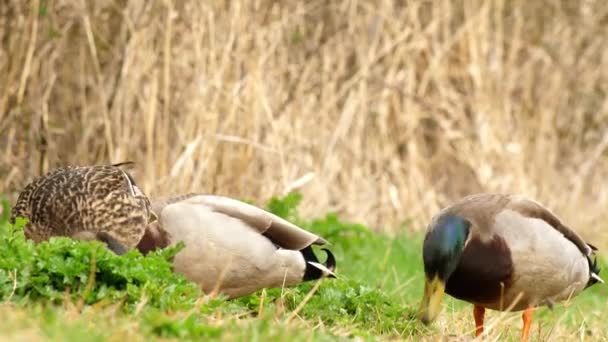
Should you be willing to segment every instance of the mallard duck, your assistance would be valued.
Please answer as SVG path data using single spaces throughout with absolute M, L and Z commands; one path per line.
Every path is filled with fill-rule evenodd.
M 230 298 L 240 297 L 264 288 L 273 288 L 291 286 L 305 281 L 327 277 L 334 277 L 335 259 L 331 252 L 324 248 L 328 258 L 324 264 L 320 263 L 312 249 L 312 245 L 326 245 L 324 239 L 297 226 L 267 211 L 234 199 L 220 196 L 196 194 L 190 194 L 177 197 L 152 201 L 152 207 L 158 217 L 158 221 L 150 225 L 137 248 L 144 254 L 158 248 L 163 248 L 183 242 L 184 248 L 176 254 L 173 260 L 173 270 L 182 274 L 191 281 L 198 283 L 205 293 L 216 295 L 222 294 Z
M 597 249 L 584 241 L 578 234 L 569 228 L 553 213 L 537 202 L 517 195 L 497 194 L 476 194 L 464 198 L 442 210 L 432 218 L 423 243 L 423 261 L 426 280 L 420 316 L 423 323 L 430 324 L 440 312 L 442 296 L 444 292 L 453 297 L 473 304 L 477 337 L 483 333 L 484 309 L 522 311 L 523 326 L 522 340 L 527 340 L 531 323 L 533 308 L 545 305 L 551 307 L 554 303 L 569 299 L 595 283 L 602 282 L 596 262 L 590 259 Z
M 65 236 L 81 240 L 91 240 L 95 239 L 105 242 L 109 248 L 117 254 L 122 254 L 136 246 L 142 237 L 148 224 L 156 219 L 151 209 L 149 200 L 138 187 L 131 175 L 120 167 L 132 163 L 130 162 L 117 164 L 96 166 L 68 166 L 55 169 L 29 183 L 20 193 L 11 213 L 11 222 L 15 223 L 16 217 L 22 217 L 28 220 L 24 228 L 25 237 L 37 243 L 48 239 L 53 236 Z

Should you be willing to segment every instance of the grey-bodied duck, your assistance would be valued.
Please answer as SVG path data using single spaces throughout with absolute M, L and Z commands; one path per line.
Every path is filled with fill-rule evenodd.
M 423 243 L 423 261 L 426 281 L 420 315 L 424 324 L 432 322 L 440 312 L 443 292 L 453 297 L 473 304 L 477 337 L 482 334 L 485 309 L 499 310 L 522 311 L 523 326 L 522 339 L 527 341 L 534 307 L 546 305 L 550 307 L 555 303 L 574 297 L 593 284 L 602 282 L 596 262 L 591 258 L 597 249 L 585 241 L 574 231 L 568 227 L 552 212 L 537 202 L 518 195 L 483 193 L 468 196 L 445 208 L 432 218 Z
M 188 194 L 172 198 L 153 200 L 151 205 L 159 220 L 151 224 L 138 246 L 139 250 L 144 254 L 158 248 L 163 248 L 183 242 L 185 247 L 173 258 L 173 269 L 199 285 L 204 292 L 217 295 L 222 294 L 230 298 L 240 297 L 264 288 L 277 288 L 291 286 L 305 281 L 327 277 L 334 277 L 335 259 L 331 252 L 324 248 L 328 259 L 323 263 L 319 262 L 312 249 L 312 245 L 324 245 L 328 242 L 319 236 L 303 229 L 282 218 L 255 206 L 228 197 L 199 194 Z

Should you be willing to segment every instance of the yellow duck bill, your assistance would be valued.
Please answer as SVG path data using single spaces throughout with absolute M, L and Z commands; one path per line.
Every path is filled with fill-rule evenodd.
M 436 276 L 431 279 L 430 281 L 427 277 L 425 284 L 424 295 L 421 305 L 420 312 L 420 318 L 423 323 L 427 325 L 434 321 L 440 312 L 442 307 L 441 304 L 444 292 L 445 292 L 445 283 Z

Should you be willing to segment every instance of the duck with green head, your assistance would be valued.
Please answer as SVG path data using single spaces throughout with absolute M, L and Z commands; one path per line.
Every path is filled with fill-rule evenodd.
M 539 203 L 521 196 L 501 194 L 476 194 L 464 198 L 439 212 L 432 220 L 428 228 L 423 245 L 423 259 L 426 281 L 420 316 L 423 323 L 429 324 L 436 318 L 441 310 L 442 295 L 446 293 L 453 297 L 473 304 L 477 337 L 483 333 L 483 321 L 485 309 L 517 311 L 523 310 L 523 323 L 522 340 L 528 340 L 533 308 L 545 305 L 550 307 L 555 303 L 572 298 L 588 287 L 598 282 L 602 282 L 596 262 L 591 260 L 596 248 L 582 240 L 580 236 L 561 222 L 558 217 Z

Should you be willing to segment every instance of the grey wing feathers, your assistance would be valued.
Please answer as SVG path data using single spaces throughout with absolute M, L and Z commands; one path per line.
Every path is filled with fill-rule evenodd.
M 257 207 L 238 200 L 226 197 L 213 195 L 188 194 L 182 196 L 155 201 L 152 205 L 153 209 L 159 214 L 165 206 L 175 202 L 183 201 L 203 205 L 212 210 L 240 220 L 267 237 L 276 244 L 283 248 L 289 249 L 300 250 L 312 244 L 323 245 L 327 243 L 324 239 L 295 225 L 276 215 Z
M 576 245 L 579 250 L 586 256 L 591 255 L 596 248 L 587 243 L 574 231 L 568 227 L 553 213 L 538 202 L 519 196 L 511 196 L 511 200 L 509 203 L 509 207 L 514 210 L 525 216 L 544 220 L 546 222 L 552 227 L 557 230 L 569 240 Z
M 452 205 L 442 210 L 441 214 L 453 213 L 463 215 L 474 222 L 477 228 L 486 232 L 491 232 L 494 225 L 494 217 L 502 210 L 509 209 L 517 212 L 524 216 L 543 220 L 563 235 L 574 244 L 584 255 L 589 256 L 595 248 L 587 243 L 575 232 L 569 228 L 554 214 L 548 209 L 536 201 L 529 199 L 519 195 L 494 193 L 481 193 L 469 195 L 463 198 Z

